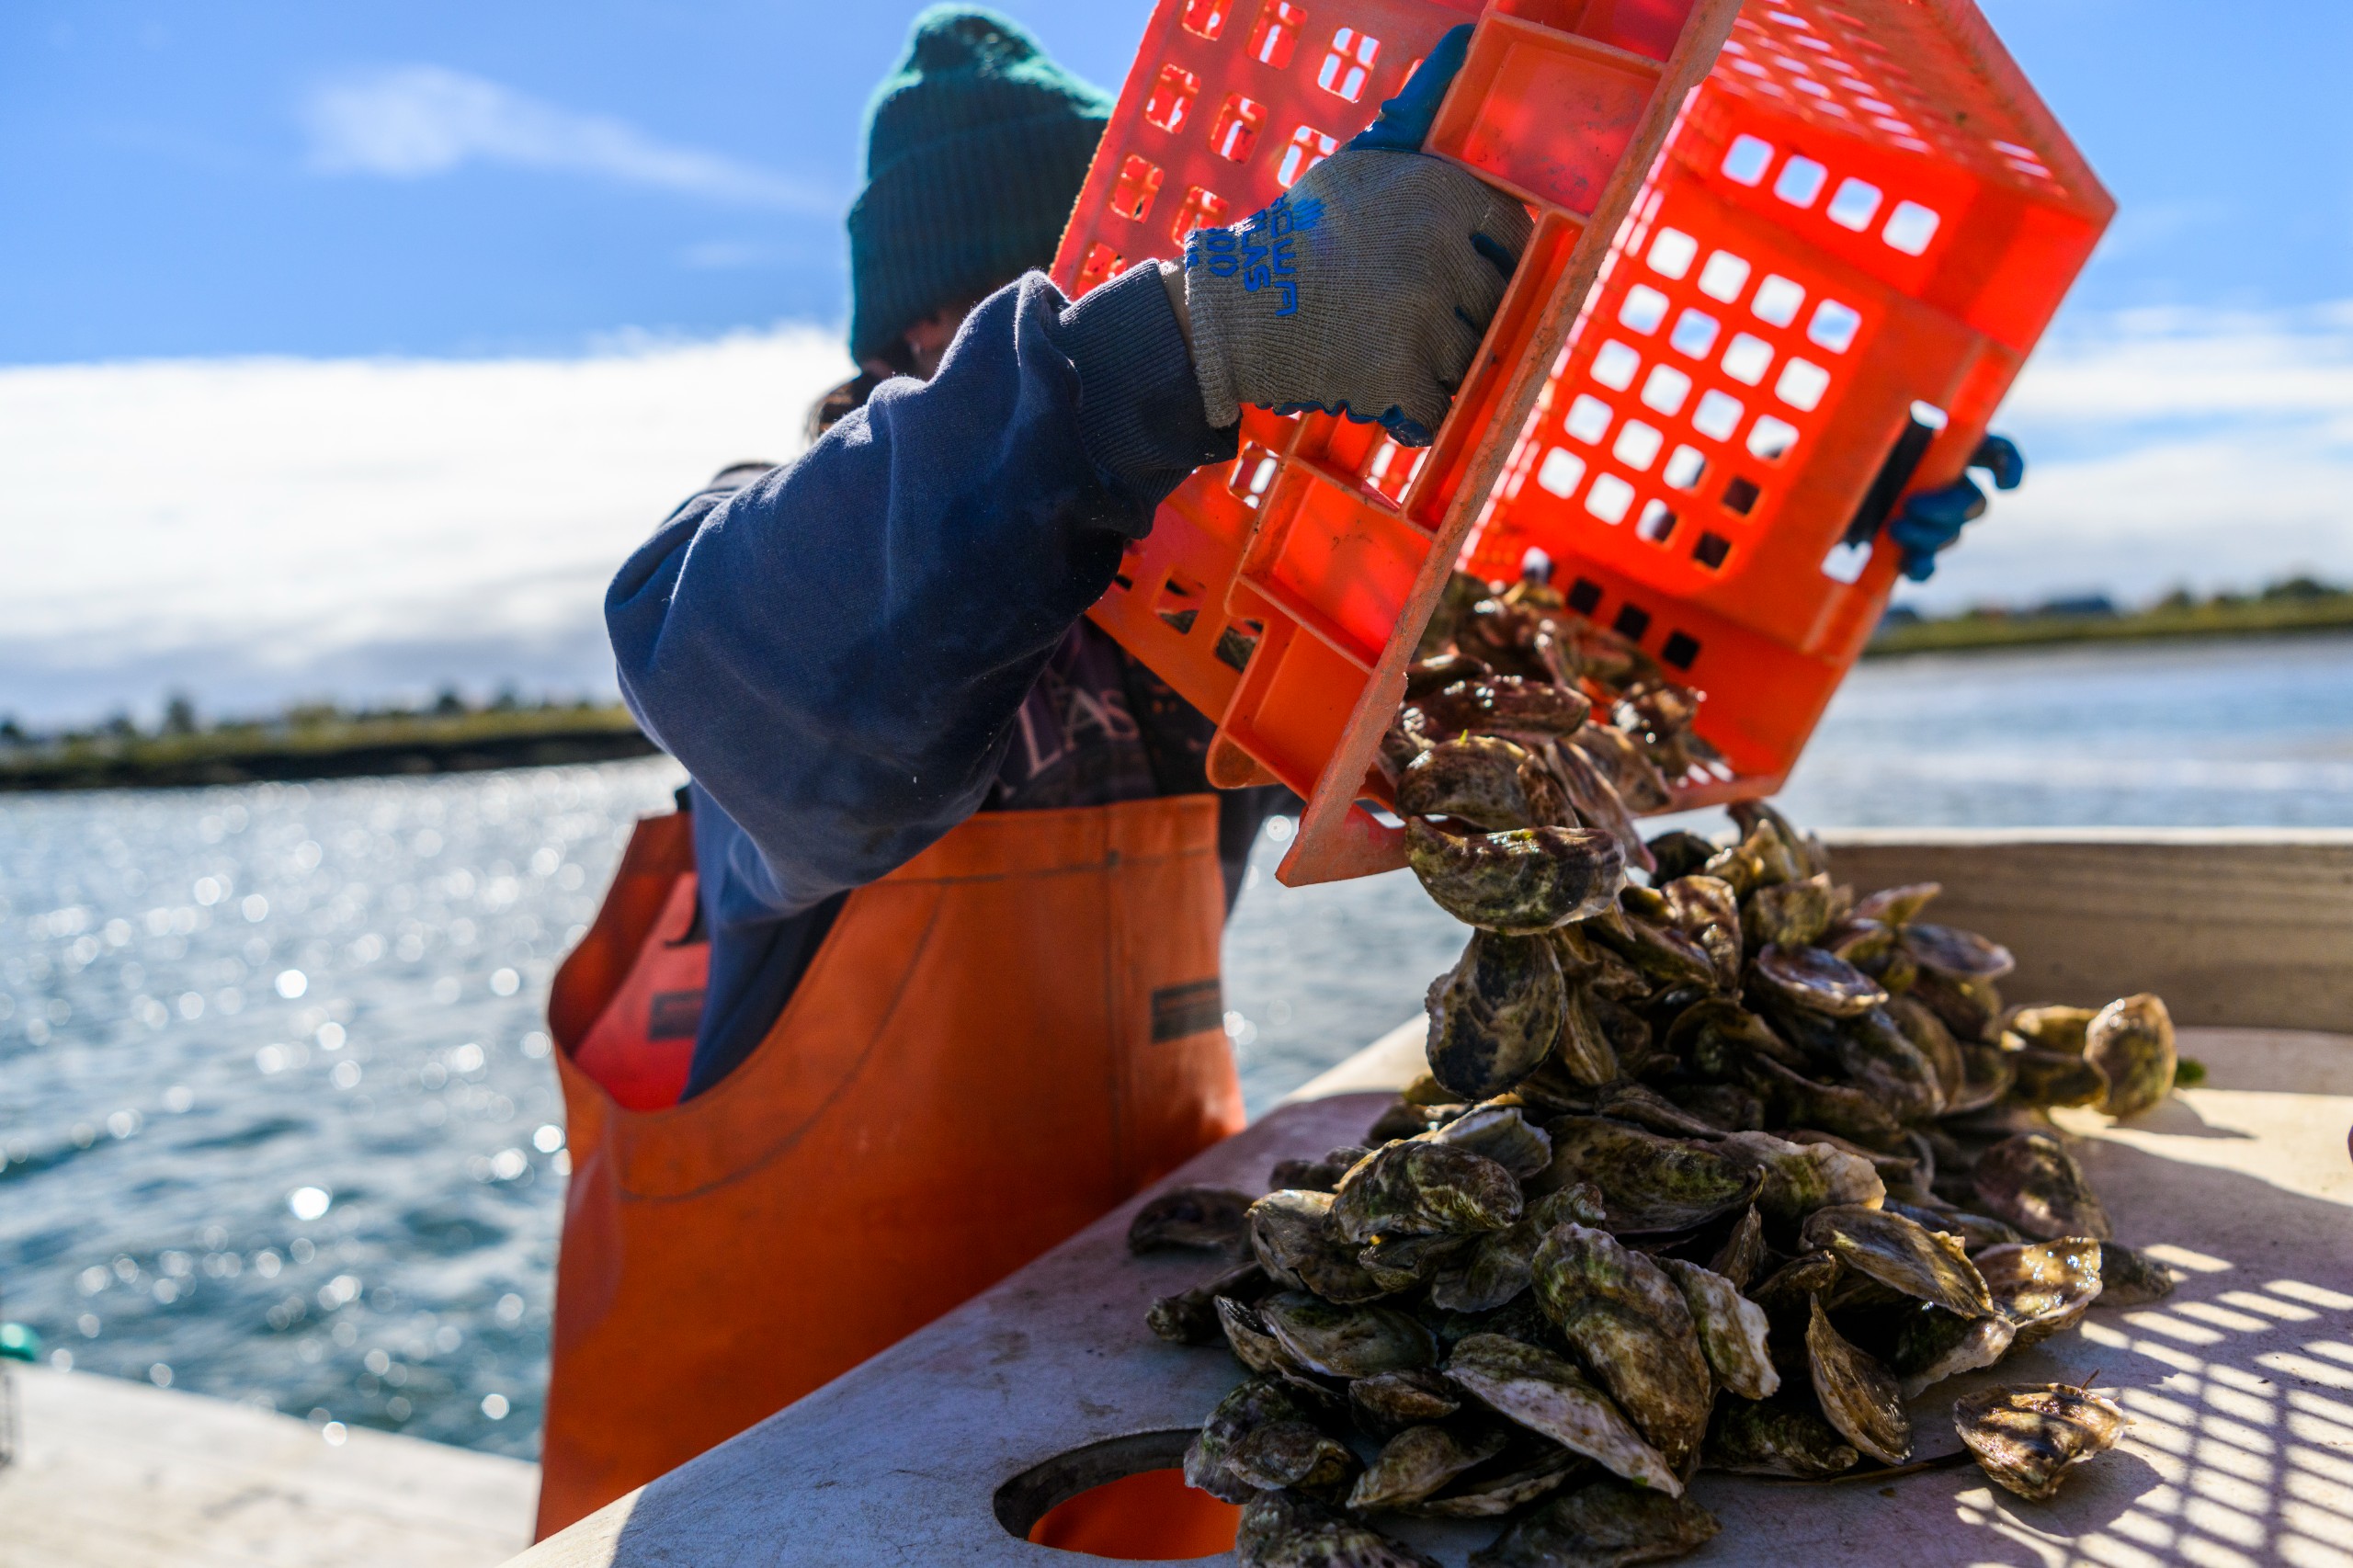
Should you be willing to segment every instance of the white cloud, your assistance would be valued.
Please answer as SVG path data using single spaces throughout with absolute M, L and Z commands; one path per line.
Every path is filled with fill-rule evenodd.
M 190 361 L 0 369 L 0 709 L 46 720 L 85 717 L 120 701 L 150 707 L 167 686 L 183 686 L 215 706 L 267 704 L 296 693 L 377 694 L 458 677 L 479 688 L 507 677 L 560 688 L 610 689 L 599 601 L 613 570 L 666 513 L 724 462 L 793 456 L 809 401 L 849 370 L 835 333 L 797 328 L 694 345 L 639 347 L 572 360 Z
M 474 162 L 528 169 L 591 175 L 736 205 L 831 216 L 839 204 L 835 197 L 795 180 L 710 153 L 665 143 L 614 118 L 581 113 L 547 104 L 491 81 L 435 66 L 413 64 L 342 77 L 317 86 L 301 107 L 311 142 L 308 163 L 317 172 L 411 179 L 443 174 Z

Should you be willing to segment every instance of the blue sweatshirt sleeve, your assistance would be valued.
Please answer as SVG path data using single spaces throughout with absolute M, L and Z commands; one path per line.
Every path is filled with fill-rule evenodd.
M 889 872 L 975 811 L 995 776 L 1021 702 L 1064 631 L 1108 586 L 1126 541 L 1146 534 L 1158 502 L 1194 467 L 1233 455 L 1234 431 L 1209 427 L 1181 332 L 1154 267 L 1143 266 L 1074 304 L 1033 273 L 976 307 L 931 381 L 891 381 L 793 463 L 732 492 L 707 491 L 676 512 L 617 574 L 605 607 L 623 693 L 640 721 L 749 842 L 723 856 L 743 915 L 789 916 Z

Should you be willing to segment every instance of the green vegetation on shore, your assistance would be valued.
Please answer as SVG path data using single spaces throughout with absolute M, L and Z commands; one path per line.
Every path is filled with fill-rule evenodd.
M 233 720 L 200 725 L 188 699 L 174 698 L 157 729 L 144 732 L 122 716 L 97 729 L 39 737 L 27 735 L 12 722 L 0 724 L 0 791 L 188 786 L 257 781 L 445 772 L 597 761 L 646 755 L 655 750 L 620 706 L 582 703 L 526 705 L 507 697 L 478 710 L 446 693 L 433 707 L 419 710 L 384 710 L 347 712 L 328 704 L 304 704 L 274 718 Z
M 2101 600 L 2054 603 L 2028 610 L 1983 606 L 1949 618 L 1890 618 L 1869 646 L 1865 657 L 2106 642 L 2204 637 L 2240 637 L 2353 630 L 2353 590 L 2302 576 L 2276 583 L 2253 595 L 2224 594 L 2200 599 L 2180 590 L 2142 608 L 2119 610 Z

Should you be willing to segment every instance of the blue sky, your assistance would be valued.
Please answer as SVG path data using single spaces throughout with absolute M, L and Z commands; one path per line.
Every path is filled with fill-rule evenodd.
M 249 353 L 463 355 L 574 350 L 620 328 L 700 335 L 781 320 L 838 321 L 846 309 L 839 215 L 857 187 L 858 114 L 916 6 L 893 3 L 399 0 L 93 3 L 19 0 L 0 10 L 0 212 L 13 241 L 0 249 L 0 363 Z M 2078 316 L 2149 304 L 2280 309 L 2353 295 L 2353 118 L 2344 110 L 2344 62 L 2353 54 L 2353 7 L 2330 0 L 2220 6 L 2204 0 L 1991 0 L 1987 13 L 2121 200 L 2126 216 L 2073 305 Z M 1011 6 L 1069 64 L 1116 89 L 1148 8 L 1135 0 L 1013 0 Z
M 173 687 L 230 710 L 304 695 L 414 696 L 441 683 L 609 692 L 597 600 L 613 567 L 670 506 L 728 460 L 790 457 L 808 398 L 846 372 L 843 212 L 856 190 L 864 101 L 899 51 L 915 0 L 570 1 L 12 0 L 0 7 L 0 710 L 47 722 L 155 707 Z M 2002 415 L 2033 468 L 1913 601 L 1931 608 L 2060 593 L 2253 585 L 2296 569 L 2353 577 L 2353 127 L 2343 87 L 2353 16 L 2345 0 L 1985 0 L 1984 10 L 2120 201 L 2123 213 Z M 1072 67 L 1116 89 L 1149 9 L 1142 0 L 1005 0 Z

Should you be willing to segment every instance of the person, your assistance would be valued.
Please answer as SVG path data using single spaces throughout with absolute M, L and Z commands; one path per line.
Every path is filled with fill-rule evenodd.
M 796 462 L 731 467 L 677 509 L 618 572 L 605 607 L 623 692 L 639 722 L 690 775 L 676 813 L 641 824 L 595 924 L 559 973 L 549 1006 L 574 1159 L 563 1222 L 538 1526 L 557 1530 L 822 1385 L 1029 1260 L 1243 1123 L 1219 981 L 1219 938 L 1251 846 L 1283 790 L 1211 791 L 1203 767 L 1214 725 L 1083 619 L 1167 494 L 1198 466 L 1233 459 L 1242 405 L 1374 418 L 1406 445 L 1430 441 L 1529 237 L 1528 210 L 1420 146 L 1471 30 L 1450 32 L 1371 126 L 1257 215 L 1189 236 L 1183 261 L 1143 261 L 1074 302 L 1043 278 L 1110 108 L 996 13 L 944 6 L 924 12 L 868 111 L 865 187 L 849 213 L 854 379 L 813 410 L 814 441 Z

